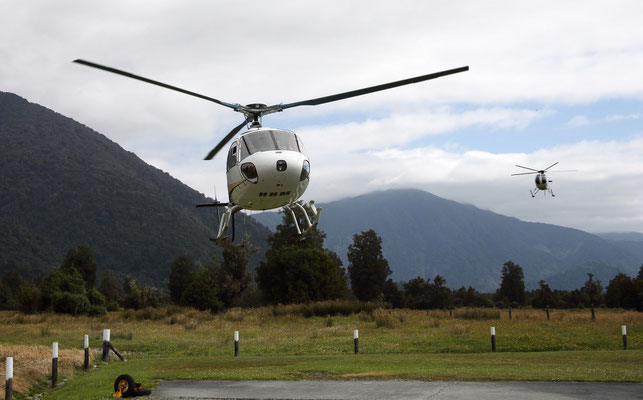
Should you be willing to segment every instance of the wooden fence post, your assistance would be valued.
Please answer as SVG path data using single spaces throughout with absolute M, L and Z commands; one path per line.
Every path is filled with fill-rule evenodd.
M 6 373 L 5 396 L 5 400 L 12 400 L 13 373 L 13 357 L 7 357 L 6 360 Z
M 622 328 L 623 347 L 624 350 L 628 349 L 627 348 L 627 330 L 625 325 L 623 325 Z
M 102 361 L 106 362 L 109 361 L 109 353 L 110 329 L 104 329 L 103 332 L 103 342 L 102 357 Z
M 591 321 L 595 321 L 595 310 L 593 305 L 592 303 L 591 310 Z
M 84 344 L 84 363 L 83 367 L 86 372 L 89 368 L 89 335 L 85 333 L 83 342 Z
M 496 336 L 495 327 L 491 327 L 490 329 L 491 337 L 491 346 L 492 352 L 496 352 Z
M 512 317 L 512 309 L 510 306 L 508 310 L 509 312 L 509 318 L 511 321 Z
M 547 320 L 550 320 L 550 308 L 548 304 L 546 307 Z
M 58 342 L 53 342 L 52 347 L 52 388 L 56 386 L 58 378 Z
M 355 329 L 354 332 L 354 353 L 357 354 L 358 354 L 359 350 L 359 334 L 357 329 Z

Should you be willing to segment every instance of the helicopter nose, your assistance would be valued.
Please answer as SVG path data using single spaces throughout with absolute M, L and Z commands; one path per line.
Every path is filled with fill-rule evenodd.
M 277 171 L 282 172 L 286 170 L 287 168 L 287 162 L 284 160 L 278 160 L 276 163 L 276 167 Z

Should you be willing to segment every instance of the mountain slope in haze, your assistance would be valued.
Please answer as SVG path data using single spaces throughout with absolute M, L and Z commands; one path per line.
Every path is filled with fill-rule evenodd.
M 91 248 L 100 269 L 112 269 L 121 275 L 130 274 L 142 281 L 164 287 L 171 261 L 184 252 L 195 260 L 208 264 L 210 252 L 217 249 L 208 239 L 215 236 L 218 223 L 214 209 L 196 209 L 195 204 L 209 201 L 206 197 L 173 178 L 168 174 L 147 164 L 104 136 L 73 120 L 12 94 L 0 92 L 0 209 L 0 270 L 16 265 L 26 274 L 40 273 L 60 264 L 68 249 L 84 244 Z M 267 229 L 250 218 L 237 218 L 237 236 L 250 235 L 255 243 L 264 248 Z
M 346 265 L 347 246 L 352 243 L 354 234 L 373 228 L 383 240 L 383 252 L 393 272 L 392 279 L 406 281 L 419 276 L 429 280 L 438 274 L 446 278 L 448 286 L 455 288 L 463 285 L 486 291 L 494 291 L 499 287 L 502 264 L 510 259 L 522 267 L 528 287 L 536 287 L 538 281 L 560 273 L 570 267 L 591 261 L 594 269 L 602 265 L 633 275 L 643 260 L 612 242 L 579 230 L 546 224 L 526 222 L 441 198 L 419 190 L 388 190 L 318 205 L 324 209 L 319 226 L 327 235 L 325 245 L 339 255 Z M 580 286 L 566 286 L 580 275 L 581 285 L 588 277 L 580 270 L 571 277 L 566 277 L 565 282 L 547 281 L 552 288 L 576 288 Z M 282 217 L 273 213 L 262 213 L 254 217 L 272 227 Z

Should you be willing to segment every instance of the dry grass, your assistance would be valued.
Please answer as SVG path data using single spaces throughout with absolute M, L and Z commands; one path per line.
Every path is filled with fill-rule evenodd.
M 497 332 L 498 351 L 518 353 L 580 350 L 587 351 L 622 351 L 620 325 L 628 325 L 628 348 L 635 351 L 643 350 L 643 313 L 631 311 L 596 309 L 596 321 L 592 323 L 590 310 L 550 310 L 550 321 L 546 320 L 545 310 L 514 309 L 511 321 L 507 310 L 477 309 L 462 309 L 450 311 L 393 310 L 385 309 L 365 310 L 356 308 L 357 314 L 343 315 L 345 309 L 329 303 L 318 306 L 312 316 L 306 316 L 309 308 L 290 306 L 265 307 L 252 309 L 232 309 L 217 315 L 179 307 L 113 312 L 97 317 L 75 317 L 51 314 L 28 315 L 7 311 L 0 311 L 0 360 L 3 366 L 6 355 L 14 357 L 14 390 L 26 394 L 32 384 L 45 381 L 51 373 L 51 342 L 60 342 L 61 380 L 74 374 L 73 366 L 82 364 L 82 340 L 84 334 L 89 334 L 91 348 L 98 349 L 102 345 L 102 329 L 111 328 L 113 344 L 130 360 L 153 359 L 199 360 L 204 357 L 229 356 L 233 351 L 233 330 L 241 331 L 241 355 L 260 357 L 347 355 L 353 353 L 353 330 L 358 328 L 360 335 L 360 351 L 361 355 L 465 354 L 490 352 L 489 327 L 494 326 Z M 636 378 L 642 374 L 640 366 L 635 372 Z M 322 313 L 336 308 L 337 313 Z
M 0 376 L 5 376 L 5 363 L 7 357 L 13 357 L 14 361 L 13 391 L 24 395 L 28 394 L 30 388 L 36 383 L 47 379 L 51 380 L 51 369 L 52 365 L 51 356 L 51 348 L 44 346 L 14 345 L 0 345 Z M 62 379 L 72 376 L 75 366 L 82 365 L 84 357 L 84 351 L 75 349 L 59 349 L 59 383 Z M 0 385 L 0 398 L 5 398 L 5 385 Z

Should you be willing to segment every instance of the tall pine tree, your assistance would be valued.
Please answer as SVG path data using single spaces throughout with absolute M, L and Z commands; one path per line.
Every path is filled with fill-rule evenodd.
M 349 262 L 348 271 L 352 290 L 355 296 L 361 301 L 370 301 L 382 298 L 386 288 L 386 279 L 392 273 L 389 267 L 388 262 L 383 256 L 382 251 L 382 240 L 373 229 L 354 235 L 353 242 L 348 248 L 348 258 Z

